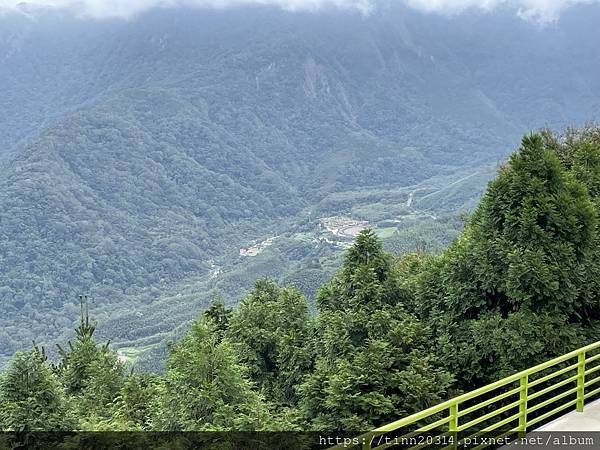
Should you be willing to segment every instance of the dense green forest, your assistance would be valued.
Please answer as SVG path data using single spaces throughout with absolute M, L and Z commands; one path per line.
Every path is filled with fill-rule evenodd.
M 195 320 L 183 338 L 170 346 L 164 374 L 142 373 L 124 363 L 108 344 L 97 342 L 85 302 L 81 303 L 81 321 L 73 341 L 59 348 L 59 357 L 48 358 L 43 347 L 17 352 L 0 377 L 0 429 L 16 431 L 53 430 L 161 430 L 175 431 L 280 430 L 364 431 L 436 403 L 462 390 L 470 389 L 598 339 L 600 312 L 600 247 L 599 243 L 600 183 L 600 131 L 592 127 L 556 135 L 548 131 L 524 137 L 520 148 L 503 165 L 457 239 L 441 254 L 419 251 L 399 256 L 386 252 L 373 230 L 364 230 L 346 252 L 338 272 L 318 289 L 314 315 L 305 297 L 294 287 L 281 287 L 270 279 L 261 279 L 235 309 L 217 300 Z
M 318 289 L 337 272 L 351 239 L 341 240 L 320 222 L 333 217 L 369 222 L 389 253 L 440 252 L 462 232 L 464 213 L 475 208 L 488 181 L 525 131 L 547 126 L 558 128 L 599 117 L 599 5 L 582 5 L 564 12 L 559 22 L 545 28 L 521 19 L 509 8 L 488 15 L 470 11 L 451 17 L 423 14 L 398 1 L 374 0 L 371 14 L 332 8 L 310 13 L 236 2 L 229 8 L 155 8 L 125 20 L 95 20 L 23 2 L 22 11 L 0 11 L 0 331 L 0 370 L 33 340 L 46 347 L 49 358 L 57 358 L 54 342 L 67 342 L 79 318 L 78 293 L 88 293 L 100 341 L 111 340 L 114 350 L 141 369 L 161 372 L 169 341 L 183 339 L 192 320 L 219 296 L 232 308 L 251 290 L 255 280 L 266 276 L 283 286 L 297 286 L 314 314 Z M 254 256 L 240 256 L 240 250 L 270 240 L 272 244 Z

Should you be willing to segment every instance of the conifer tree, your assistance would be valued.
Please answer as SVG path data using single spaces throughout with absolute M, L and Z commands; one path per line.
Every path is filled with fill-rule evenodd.
M 75 419 L 72 413 L 64 391 L 52 370 L 48 367 L 42 354 L 35 350 L 24 352 L 17 352 L 4 373 L 0 377 L 0 430 L 7 431 L 36 431 L 69 430 L 75 428 Z
M 69 342 L 68 351 L 58 346 L 61 359 L 56 367 L 56 371 L 68 394 L 76 398 L 76 404 L 81 420 L 80 426 L 86 429 L 101 429 L 107 426 L 114 413 L 114 402 L 122 386 L 124 379 L 124 366 L 115 353 L 110 350 L 109 343 L 98 345 L 94 337 L 96 323 L 90 321 L 86 297 L 80 297 L 81 307 L 80 323 L 76 331 L 75 343 Z
M 172 347 L 168 360 L 168 368 L 158 392 L 156 411 L 152 424 L 153 429 L 163 431 L 216 431 L 239 430 L 261 430 L 268 419 L 261 397 L 253 391 L 251 383 L 246 376 L 246 368 L 237 362 L 235 352 L 231 344 L 218 335 L 215 325 L 210 318 L 204 317 L 194 322 L 190 331 L 182 341 Z
M 600 128 L 593 128 L 581 137 L 581 141 L 578 148 L 575 152 L 571 171 L 574 177 L 585 185 L 594 203 L 596 211 L 600 212 Z M 585 280 L 581 286 L 584 309 L 580 314 L 582 321 L 594 321 L 594 326 L 586 326 L 586 333 L 590 336 L 589 340 L 596 339 L 598 322 L 600 318 L 600 234 L 596 233 L 593 249 L 586 265 Z
M 443 399 L 452 377 L 439 368 L 435 356 L 427 350 L 431 336 L 429 330 L 405 309 L 404 303 L 412 293 L 404 288 L 392 263 L 391 257 L 383 252 L 380 241 L 370 229 L 361 232 L 352 248 L 347 253 L 342 271 L 320 290 L 317 298 L 319 313 L 316 324 L 316 340 L 315 345 L 316 367 L 300 388 L 303 410 L 313 427 L 322 430 L 364 431 L 431 405 Z
M 501 170 L 496 180 L 491 182 L 484 197 L 461 236 L 427 272 L 420 290 L 421 313 L 433 327 L 440 345 L 439 351 L 466 388 L 491 381 L 504 374 L 533 365 L 543 359 L 574 348 L 580 343 L 582 321 L 590 305 L 591 298 L 585 291 L 587 275 L 596 247 L 597 212 L 585 186 L 567 170 L 554 150 L 547 148 L 539 134 L 524 138 L 520 149 Z M 528 342 L 517 350 L 509 343 Z
M 257 281 L 252 292 L 242 300 L 231 319 L 227 335 L 231 342 L 235 344 L 241 362 L 248 367 L 251 378 L 268 398 L 283 405 L 294 405 L 297 401 L 296 387 L 310 366 L 310 339 L 308 306 L 302 294 L 293 288 L 280 289 L 272 280 L 264 279 Z
M 160 378 L 157 374 L 143 373 L 132 373 L 126 378 L 116 399 L 116 407 L 115 416 L 113 422 L 113 429 L 130 430 L 136 430 L 138 431 L 150 429 L 155 407 L 160 384 Z
M 202 314 L 213 321 L 215 327 L 215 331 L 220 335 L 223 335 L 228 328 L 232 312 L 232 308 L 226 308 L 224 302 L 221 298 L 217 298 L 212 302 L 210 307 Z

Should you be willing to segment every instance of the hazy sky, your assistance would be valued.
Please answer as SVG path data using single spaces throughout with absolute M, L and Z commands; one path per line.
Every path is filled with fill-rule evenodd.
M 521 17 L 544 21 L 549 21 L 557 19 L 562 11 L 566 8 L 577 4 L 597 2 L 599 0 L 406 0 L 409 5 L 422 10 L 434 12 L 449 13 L 457 13 L 472 8 L 478 8 L 487 11 L 492 11 L 500 5 L 509 5 L 514 7 L 517 12 Z
M 367 14 L 376 7 L 377 0 L 36 0 L 29 3 L 43 4 L 70 10 L 79 15 L 98 17 L 128 17 L 148 9 L 156 7 L 185 6 L 214 7 L 221 8 L 231 6 L 252 4 L 273 5 L 290 10 L 317 10 L 321 8 L 348 8 L 355 9 Z M 529 18 L 540 21 L 549 21 L 557 19 L 564 9 L 575 4 L 596 2 L 600 0 L 390 0 L 394 1 L 403 1 L 415 9 L 442 14 L 455 14 L 470 9 L 475 8 L 490 12 L 500 5 L 512 5 L 522 18 Z M 0 0 L 0 7 L 13 8 L 23 0 Z

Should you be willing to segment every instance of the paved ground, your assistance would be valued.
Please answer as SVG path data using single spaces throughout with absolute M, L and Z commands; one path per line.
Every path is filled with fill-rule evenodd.
M 533 431 L 600 431 L 600 399 L 585 405 L 583 413 L 572 411 Z

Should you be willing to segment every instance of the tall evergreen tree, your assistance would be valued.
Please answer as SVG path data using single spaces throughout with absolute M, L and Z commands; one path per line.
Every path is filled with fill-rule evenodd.
M 80 426 L 86 429 L 104 429 L 114 414 L 114 403 L 124 382 L 124 365 L 110 348 L 109 343 L 98 345 L 94 337 L 96 322 L 90 322 L 86 298 L 80 298 L 81 304 L 81 312 L 80 323 L 76 331 L 75 343 L 69 342 L 68 350 L 58 347 L 62 359 L 56 367 L 56 371 L 68 394 L 76 398 L 76 403 L 81 420 Z
M 491 182 L 485 195 L 460 238 L 452 245 L 427 273 L 420 291 L 422 314 L 433 325 L 440 344 L 440 353 L 445 355 L 450 367 L 466 387 L 496 379 L 505 372 L 527 367 L 542 359 L 575 347 L 579 342 L 581 320 L 590 306 L 590 296 L 585 293 L 586 274 L 596 247 L 597 212 L 585 186 L 566 170 L 555 151 L 547 148 L 539 134 L 524 138 L 520 149 L 501 170 L 496 180 Z M 499 342 L 530 342 L 518 351 Z
M 319 313 L 316 324 L 316 368 L 301 386 L 303 412 L 317 430 L 367 430 L 403 415 L 418 411 L 443 399 L 452 377 L 439 368 L 435 356 L 427 350 L 431 336 L 429 330 L 405 309 L 404 303 L 412 293 L 400 282 L 391 257 L 383 252 L 380 241 L 370 229 L 361 232 L 352 248 L 347 253 L 342 271 L 320 290 L 317 298 Z
M 235 344 L 240 359 L 248 368 L 252 379 L 269 399 L 284 405 L 293 405 L 297 403 L 297 394 L 295 389 L 310 365 L 310 338 L 308 306 L 303 296 L 294 288 L 281 289 L 272 280 L 262 279 L 257 282 L 252 292 L 242 300 L 231 319 L 227 335 L 231 342 Z
M 545 145 L 557 154 L 564 168 L 572 173 L 575 178 L 586 186 L 598 212 L 600 209 L 600 126 L 588 125 L 581 128 L 568 128 L 562 135 L 546 130 L 542 133 Z M 581 287 L 587 308 L 581 315 L 583 320 L 587 319 L 596 322 L 600 319 L 600 268 L 600 247 L 599 236 L 596 237 L 593 254 L 586 268 L 586 280 Z M 593 340 L 597 335 L 597 323 L 588 323 L 585 331 Z
M 125 379 L 118 396 L 115 401 L 115 415 L 112 424 L 113 429 L 124 430 L 147 430 L 151 428 L 152 419 L 156 412 L 154 408 L 156 405 L 161 378 L 156 374 L 144 373 L 132 373 Z
M 571 171 L 576 179 L 586 186 L 595 206 L 596 211 L 600 212 L 600 128 L 595 128 L 595 133 L 589 132 L 591 136 L 588 141 L 583 140 L 575 153 Z M 600 319 L 600 234 L 596 233 L 593 249 L 586 265 L 585 280 L 581 287 L 585 310 L 581 312 L 581 317 L 584 321 L 588 320 L 594 322 L 593 326 L 586 326 L 586 333 L 590 336 L 590 340 L 596 338 L 598 326 Z
M 221 339 L 212 320 L 204 316 L 194 322 L 190 331 L 182 341 L 172 347 L 168 362 L 168 368 L 158 392 L 156 411 L 152 424 L 154 430 L 181 431 L 217 431 L 240 430 L 261 430 L 269 419 L 260 396 L 252 390 L 252 386 L 246 375 L 246 368 L 237 362 L 235 350 L 227 340 Z
M 43 356 L 36 349 L 26 352 L 17 352 L 4 373 L 0 377 L 0 430 L 7 431 L 37 431 L 70 430 L 75 428 L 76 422 L 63 388 L 53 372 L 47 365 Z
M 216 332 L 223 335 L 228 328 L 232 313 L 232 309 L 225 306 L 224 302 L 221 298 L 217 298 L 212 302 L 210 306 L 203 314 L 207 318 L 211 319 L 214 324 Z

